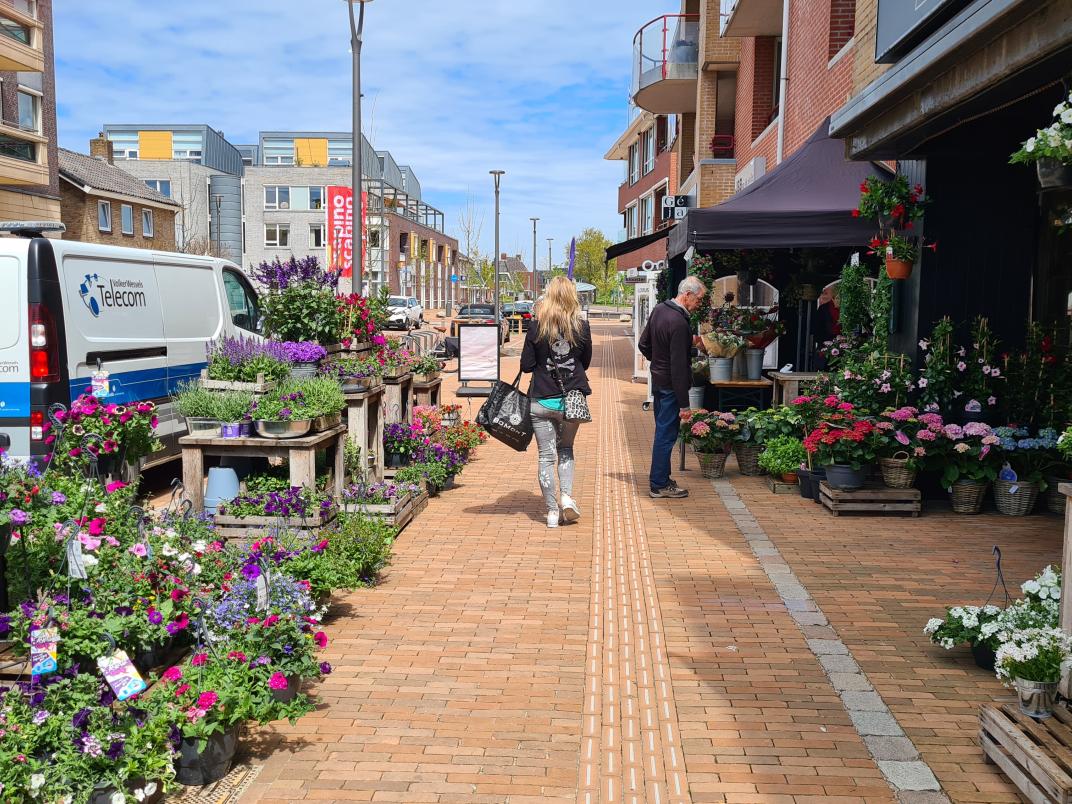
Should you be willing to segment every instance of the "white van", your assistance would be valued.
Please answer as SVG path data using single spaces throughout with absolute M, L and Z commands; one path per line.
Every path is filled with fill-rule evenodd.
M 227 260 L 214 258 L 32 237 L 0 237 L 0 446 L 9 456 L 26 457 L 49 453 L 42 430 L 50 404 L 66 404 L 88 389 L 98 365 L 109 374 L 106 401 L 121 403 L 152 400 L 160 406 L 158 433 L 167 449 L 155 457 L 157 461 L 174 454 L 174 441 L 185 432 L 184 423 L 174 415 L 168 399 L 179 383 L 197 377 L 206 363 L 208 342 L 225 335 L 255 336 L 261 326 L 256 290 L 240 268 Z

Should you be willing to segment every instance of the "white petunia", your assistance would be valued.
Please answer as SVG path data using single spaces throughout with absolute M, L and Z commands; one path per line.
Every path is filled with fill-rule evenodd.
M 1041 588 L 1040 584 L 1035 580 L 1030 580 L 1022 583 L 1021 589 L 1024 594 L 1037 594 Z
M 940 628 L 944 621 L 937 618 L 931 618 L 925 626 L 924 631 L 925 634 L 929 635 L 933 634 Z
M 99 564 L 99 560 L 96 556 L 87 553 L 82 556 L 83 563 L 86 568 L 90 568 L 94 567 Z
M 30 778 L 30 787 L 31 791 L 37 791 L 45 784 L 45 775 L 38 773 L 36 774 L 32 774 Z

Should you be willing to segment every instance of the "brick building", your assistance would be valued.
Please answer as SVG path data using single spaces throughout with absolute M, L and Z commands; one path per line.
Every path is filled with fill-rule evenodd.
M 60 221 L 60 191 L 58 167 L 54 57 L 52 29 L 52 0 L 0 0 L 0 220 Z
M 112 143 L 102 136 L 90 142 L 91 156 L 62 149 L 58 151 L 58 167 L 60 182 L 61 218 L 66 227 L 65 238 L 85 242 L 167 251 L 175 251 L 176 218 L 180 205 L 114 165 L 112 161 Z

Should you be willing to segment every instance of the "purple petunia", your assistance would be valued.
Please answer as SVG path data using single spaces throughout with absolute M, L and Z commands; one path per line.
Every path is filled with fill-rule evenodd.
M 319 667 L 321 674 L 325 675 L 329 675 L 332 671 L 332 666 L 327 662 L 325 661 L 320 663 Z
M 11 523 L 17 526 L 21 526 L 27 524 L 30 520 L 30 515 L 20 509 L 15 508 L 9 512 L 9 516 Z
M 150 623 L 154 625 L 158 625 L 162 623 L 163 619 L 163 615 L 158 611 L 152 608 L 147 614 L 147 618 Z
M 67 497 L 63 493 L 59 492 L 51 492 L 51 502 L 55 505 L 59 505 L 63 504 L 67 501 Z
M 79 731 L 83 730 L 87 723 L 92 712 L 91 708 L 85 707 L 77 712 L 72 718 L 72 724 L 73 728 Z
M 260 567 L 255 563 L 247 563 L 242 568 L 241 572 L 244 578 L 251 581 L 257 579 L 261 574 Z
M 123 754 L 125 743 L 123 740 L 114 740 L 105 753 L 108 758 L 114 761 L 118 759 Z

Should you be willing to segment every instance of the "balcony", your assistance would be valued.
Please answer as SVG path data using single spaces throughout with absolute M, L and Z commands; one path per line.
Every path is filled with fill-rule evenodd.
M 49 174 L 47 154 L 47 138 L 33 131 L 29 131 L 12 122 L 0 121 L 0 185 L 49 185 Z
M 740 37 L 780 36 L 782 32 L 783 0 L 721 0 L 721 37 Z
M 43 37 L 43 25 L 30 13 L 34 7 L 25 0 L 0 0 L 0 71 L 42 72 L 44 68 Z
M 699 14 L 677 14 L 658 17 L 640 29 L 634 37 L 632 92 L 633 102 L 639 107 L 656 114 L 672 114 L 696 112 L 696 87 L 699 69 Z

